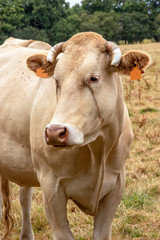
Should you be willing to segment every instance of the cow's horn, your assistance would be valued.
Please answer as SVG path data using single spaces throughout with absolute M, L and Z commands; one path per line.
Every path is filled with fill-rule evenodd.
M 63 42 L 61 42 L 57 44 L 52 47 L 49 52 L 47 56 L 47 61 L 53 63 L 54 62 L 56 57 L 57 57 L 58 54 L 62 52 L 63 44 Z
M 114 66 L 118 66 L 120 62 L 121 58 L 121 51 L 118 46 L 114 43 L 109 41 L 107 41 L 107 51 L 108 49 L 111 54 L 112 54 L 112 58 L 111 65 Z

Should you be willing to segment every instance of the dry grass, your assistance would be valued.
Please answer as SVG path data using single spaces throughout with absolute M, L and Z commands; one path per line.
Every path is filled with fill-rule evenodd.
M 132 49 L 137 49 L 148 52 L 152 58 L 152 65 L 143 76 L 143 78 L 139 83 L 138 81 L 130 82 L 128 77 L 123 77 L 124 87 L 124 94 L 131 119 L 134 133 L 134 139 L 130 156 L 127 162 L 126 171 L 127 169 L 127 176 L 126 187 L 124 195 L 113 222 L 113 227 L 112 232 L 113 240 L 128 240 L 132 239 L 145 240 L 160 240 L 160 56 L 160 43 L 153 43 L 149 44 L 121 46 L 122 52 L 125 52 Z M 91 239 L 93 227 L 93 218 L 82 213 L 70 200 L 68 206 L 68 214 L 70 225 L 76 240 L 87 240 Z M 38 188 L 33 196 L 32 215 L 33 228 L 35 235 L 35 239 L 43 240 L 46 239 L 52 239 L 50 230 L 45 215 L 43 208 L 41 192 Z M 18 188 L 13 184 L 14 192 L 13 200 L 15 223 L 15 227 L 9 240 L 18 240 L 18 234 L 20 233 L 21 219 L 21 212 L 18 199 Z M 0 232 L 4 228 L 3 223 L 0 226 Z

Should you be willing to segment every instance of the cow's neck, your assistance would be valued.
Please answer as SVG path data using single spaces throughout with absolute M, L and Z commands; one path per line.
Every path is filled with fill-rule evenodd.
M 115 150 L 119 144 L 119 140 L 123 130 L 124 120 L 124 104 L 123 97 L 121 94 L 117 100 L 117 103 L 115 111 L 113 115 L 113 120 L 110 125 L 107 125 L 102 128 L 100 135 L 96 140 L 88 145 L 90 149 L 92 157 L 92 164 L 93 166 L 99 163 L 99 175 L 96 188 L 95 189 L 95 194 L 97 194 L 96 199 L 97 203 L 95 203 L 95 212 L 98 205 L 99 200 L 103 198 L 114 186 L 117 180 L 117 178 L 121 170 L 121 168 L 117 169 L 117 164 L 114 164 L 113 158 L 117 163 L 117 159 L 116 156 L 112 157 L 113 153 L 117 154 Z

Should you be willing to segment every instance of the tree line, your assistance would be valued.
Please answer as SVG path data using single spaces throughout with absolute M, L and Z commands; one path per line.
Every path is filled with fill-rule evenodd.
M 102 34 L 105 39 L 117 42 L 118 43 L 121 41 L 131 43 L 139 41 L 140 42 L 146 39 L 152 39 L 155 41 L 160 41 L 160 1 L 152 0 L 83 0 L 81 5 L 77 4 L 71 8 L 67 0 L 0 0 L 0 44 L 7 38 L 11 36 L 24 39 L 35 39 L 47 42 L 52 45 L 58 42 L 64 41 L 68 39 L 73 35 L 79 32 L 88 31 L 93 31 Z

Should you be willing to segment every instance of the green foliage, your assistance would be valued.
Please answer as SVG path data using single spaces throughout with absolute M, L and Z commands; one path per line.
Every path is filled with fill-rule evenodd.
M 114 7 L 114 1 L 110 0 L 82 0 L 82 8 L 83 10 L 87 10 L 88 12 L 92 14 L 97 11 L 102 12 L 110 12 Z
M 7 37 L 11 35 L 14 30 L 24 27 L 23 26 L 24 13 L 23 6 L 20 0 L 13 0 L 11 1 L 1 1 L 0 4 L 0 43 L 4 41 Z
M 133 12 L 131 13 L 124 13 L 123 18 L 123 24 L 122 37 L 123 39 L 128 40 L 129 43 L 140 41 L 141 41 L 145 38 L 150 38 L 149 25 L 149 19 L 148 15 L 145 14 L 140 12 Z
M 32 14 L 32 20 L 31 20 L 33 25 L 41 29 L 50 29 L 53 25 L 53 24 L 57 23 L 58 19 L 59 21 L 61 17 L 65 17 L 66 16 L 63 5 L 66 2 L 63 0 L 53 0 L 55 1 L 49 0 L 51 1 L 45 0 L 35 0 L 34 2 Z
M 26 27 L 22 29 L 17 30 L 13 32 L 12 36 L 17 38 L 26 39 L 37 39 L 41 41 L 48 42 L 49 42 L 48 36 L 45 30 L 43 29 L 39 29 L 35 27 L 29 26 L 27 27 Z
M 6 33 L 11 33 L 12 31 L 21 27 L 23 27 L 24 12 L 23 7 L 23 6 L 20 0 L 14 0 L 10 1 L 4 1 L 0 2 L 0 26 L 2 31 Z
M 9 35 L 5 33 L 0 29 L 0 43 L 2 43 L 7 39 Z
M 126 43 L 141 42 L 145 39 L 155 39 L 156 41 L 160 41 L 160 1 L 150 0 L 112 0 L 82 0 L 81 6 L 78 4 L 70 8 L 68 3 L 64 0 L 4 0 L 0 2 L 0 45 L 7 37 L 14 36 L 18 38 L 43 40 L 53 45 L 58 42 L 66 40 L 76 33 L 86 31 L 93 31 L 101 34 L 108 40 Z
M 154 36 L 157 41 L 160 41 L 160 12 L 156 17 L 154 21 L 154 30 L 155 28 L 154 32 Z
M 80 19 L 78 15 L 76 14 L 72 14 L 74 15 L 69 15 L 66 19 L 64 18 L 61 19 L 56 25 L 54 29 L 55 29 L 55 36 L 56 42 L 59 42 L 64 41 L 68 39 L 73 35 L 79 32 Z

